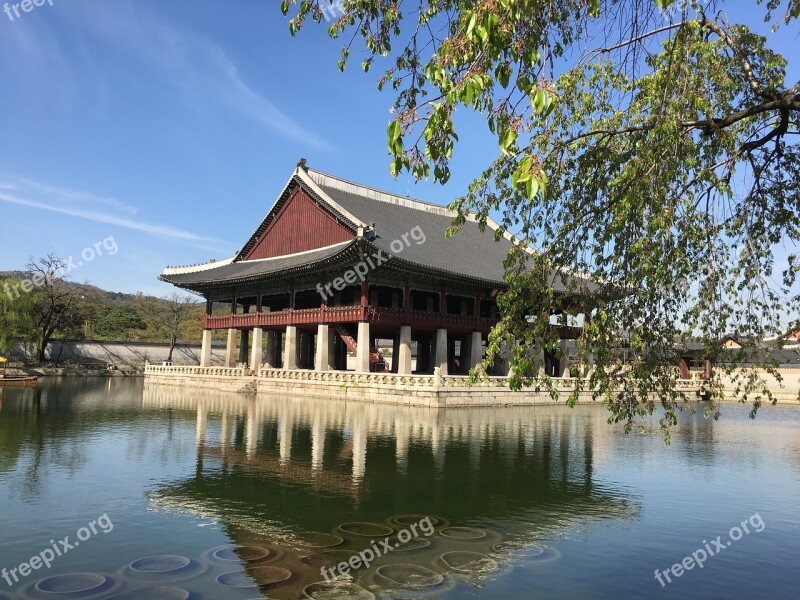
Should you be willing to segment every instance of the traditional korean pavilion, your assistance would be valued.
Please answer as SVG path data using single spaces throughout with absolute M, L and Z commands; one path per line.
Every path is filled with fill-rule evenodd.
M 348 349 L 356 358 L 355 371 L 383 370 L 386 366 L 374 343 L 379 339 L 394 340 L 392 371 L 403 375 L 412 373 L 412 343 L 416 343 L 416 373 L 466 373 L 483 358 L 486 337 L 499 318 L 494 293 L 505 287 L 503 262 L 514 243 L 510 236 L 494 240 L 495 223 L 482 232 L 475 220 L 468 220 L 459 234 L 445 238 L 453 213 L 446 208 L 366 187 L 308 168 L 302 159 L 275 203 L 235 257 L 194 266 L 165 269 L 159 279 L 201 294 L 207 301 L 200 366 L 210 366 L 212 331 L 228 330 L 225 366 L 247 363 L 254 371 L 261 365 L 285 369 L 346 370 Z M 551 363 L 552 375 L 561 375 L 557 362 Z M 565 289 L 558 277 L 553 284 L 557 292 Z M 572 337 L 576 332 L 564 327 L 562 337 Z

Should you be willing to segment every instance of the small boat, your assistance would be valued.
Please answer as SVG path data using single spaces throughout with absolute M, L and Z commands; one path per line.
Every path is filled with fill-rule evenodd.
M 11 376 L 7 375 L 8 360 L 0 355 L 0 366 L 2 366 L 2 372 L 0 372 L 0 386 L 13 387 L 35 387 L 37 383 L 37 376 Z

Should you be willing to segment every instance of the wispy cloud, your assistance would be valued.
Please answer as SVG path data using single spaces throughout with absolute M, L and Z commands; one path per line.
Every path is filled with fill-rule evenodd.
M 209 242 L 223 244 L 222 240 L 210 238 L 177 228 L 147 222 L 105 212 L 99 209 L 95 205 L 124 209 L 129 214 L 135 213 L 137 209 L 130 205 L 111 199 L 101 197 L 91 193 L 66 190 L 45 184 L 22 179 L 20 181 L 25 187 L 0 182 L 0 189 L 14 190 L 14 193 L 0 192 L 0 201 L 36 209 L 45 210 L 97 222 L 105 223 L 163 237 L 191 242 Z M 35 199 L 37 193 L 47 195 L 49 201 Z M 64 204 L 53 204 L 51 200 L 59 200 Z
M 57 201 L 84 203 L 91 205 L 98 205 L 112 208 L 130 215 L 134 215 L 138 212 L 138 208 L 120 201 L 114 198 L 105 197 L 90 193 L 65 189 L 56 187 L 37 181 L 25 178 L 20 178 L 19 181 L 22 187 L 12 184 L 4 184 L 0 183 L 0 188 L 6 189 L 19 190 L 21 189 L 44 194 Z
M 113 6 L 106 4 L 76 5 L 69 18 L 86 33 L 96 38 L 113 52 L 123 51 L 132 63 L 144 68 L 146 73 L 159 79 L 163 89 L 176 91 L 192 109 L 209 102 L 217 111 L 220 107 L 235 111 L 267 129 L 311 147 L 331 149 L 330 144 L 277 106 L 259 89 L 247 81 L 236 62 L 217 42 L 168 22 L 155 11 L 143 9 L 130 3 L 114 3 Z

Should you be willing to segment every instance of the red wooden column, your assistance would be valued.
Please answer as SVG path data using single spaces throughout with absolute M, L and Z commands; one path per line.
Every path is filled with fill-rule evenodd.
M 411 314 L 412 310 L 411 299 L 411 288 L 410 284 L 406 284 L 404 288 L 403 307 L 404 313 L 404 317 L 406 324 L 411 324 Z
M 680 375 L 681 379 L 690 379 L 690 371 L 688 361 L 686 358 L 680 358 Z

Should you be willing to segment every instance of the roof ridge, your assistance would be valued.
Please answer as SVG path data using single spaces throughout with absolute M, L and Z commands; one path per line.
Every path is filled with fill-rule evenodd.
M 433 212 L 450 217 L 455 216 L 456 213 L 446 206 L 399 195 L 389 191 L 383 190 L 345 179 L 338 176 L 315 169 L 306 166 L 306 170 L 310 177 L 314 175 L 318 176 L 329 182 L 343 184 L 344 187 L 337 187 L 342 191 L 360 192 L 373 200 L 400 205 L 427 212 Z M 324 185 L 324 182 L 320 182 L 315 180 L 316 183 Z

